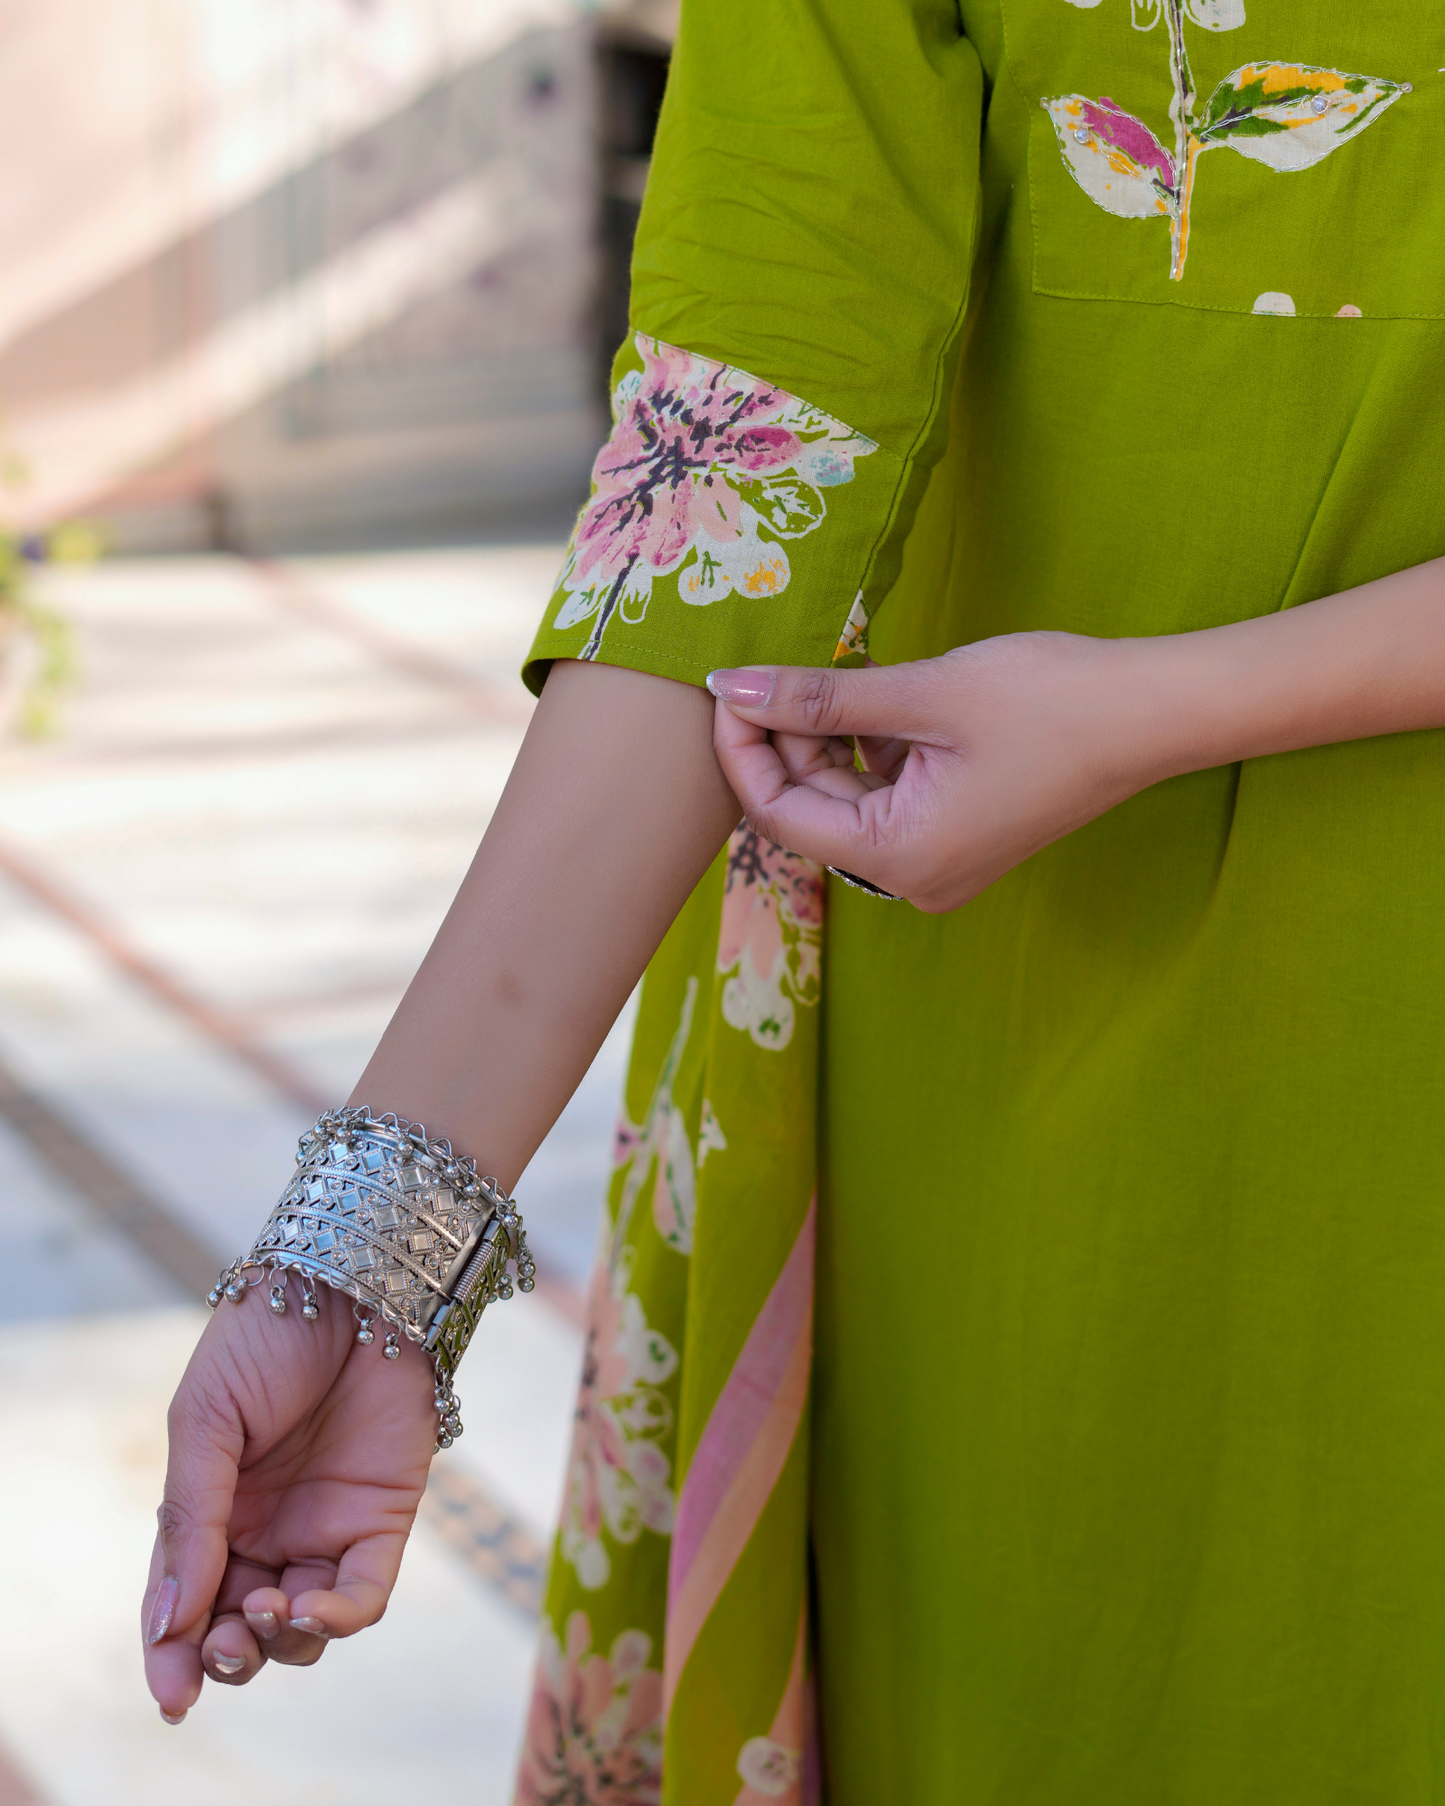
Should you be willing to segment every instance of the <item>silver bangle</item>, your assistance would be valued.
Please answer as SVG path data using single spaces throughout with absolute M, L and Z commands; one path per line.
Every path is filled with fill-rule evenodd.
M 851 887 L 881 900 L 902 900 L 897 894 L 888 892 L 859 876 L 831 865 L 827 865 L 825 870 Z
M 206 1302 L 215 1310 L 224 1298 L 239 1304 L 252 1284 L 247 1270 L 272 1271 L 270 1309 L 284 1315 L 288 1274 L 301 1276 L 303 1317 L 312 1322 L 319 1316 L 315 1287 L 318 1280 L 352 1297 L 360 1344 L 373 1343 L 372 1322 L 379 1317 L 389 1326 L 382 1352 L 390 1360 L 400 1356 L 399 1335 L 420 1344 L 433 1358 L 439 1419 L 438 1448 L 449 1447 L 463 1431 L 452 1378 L 487 1304 L 513 1296 L 510 1264 L 524 1293 L 534 1289 L 535 1269 L 517 1208 L 492 1177 L 479 1177 L 473 1160 L 455 1155 L 450 1143 L 391 1113 L 376 1118 L 366 1107 L 326 1111 L 297 1144 L 297 1168 L 249 1252 L 224 1270 Z

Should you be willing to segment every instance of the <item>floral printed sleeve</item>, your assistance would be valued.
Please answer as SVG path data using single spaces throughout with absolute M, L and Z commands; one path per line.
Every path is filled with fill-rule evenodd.
M 633 330 L 613 366 L 613 431 L 594 464 L 592 495 L 580 514 L 552 602 L 525 669 L 534 690 L 554 657 L 599 659 L 699 683 L 718 665 L 763 661 L 814 665 L 865 656 L 868 622 L 893 582 L 916 499 L 941 446 L 940 398 L 948 392 L 968 290 L 976 222 L 982 82 L 976 55 L 960 31 L 955 0 L 686 0 L 633 264 Z

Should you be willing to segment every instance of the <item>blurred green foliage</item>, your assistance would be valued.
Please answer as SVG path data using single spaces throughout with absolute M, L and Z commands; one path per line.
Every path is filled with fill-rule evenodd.
M 95 561 L 104 549 L 97 531 L 84 522 L 64 522 L 42 533 L 22 533 L 0 526 L 0 708 L 5 718 L 0 725 L 30 739 L 44 738 L 57 729 L 60 698 L 79 672 L 74 630 L 59 612 L 34 598 L 33 569 L 40 564 L 81 564 Z M 0 486 L 22 488 L 28 477 L 22 461 L 0 446 Z
M 95 535 L 70 524 L 45 535 L 20 535 L 0 528 L 0 701 L 10 718 L 4 725 L 29 739 L 43 738 L 56 730 L 60 697 L 78 673 L 74 629 L 59 612 L 33 597 L 33 566 L 43 562 L 85 562 L 99 554 Z

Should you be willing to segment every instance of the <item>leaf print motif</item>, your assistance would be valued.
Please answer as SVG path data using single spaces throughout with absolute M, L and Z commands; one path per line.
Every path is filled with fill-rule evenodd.
M 1149 129 L 1106 96 L 1095 102 L 1081 95 L 1067 95 L 1042 101 L 1055 127 L 1065 163 L 1081 188 L 1102 208 L 1120 218 L 1144 218 L 1169 214 L 1174 204 L 1175 169 L 1167 151 Z
M 1040 102 L 1055 127 L 1062 158 L 1075 181 L 1101 209 L 1119 218 L 1168 218 L 1171 230 L 1170 279 L 1182 280 L 1188 256 L 1191 206 L 1200 156 L 1223 145 L 1280 173 L 1307 169 L 1363 131 L 1413 85 L 1303 64 L 1247 63 L 1220 82 L 1200 116 L 1184 35 L 1185 20 L 1213 32 L 1233 31 L 1245 23 L 1244 0 L 1129 0 L 1134 29 L 1149 32 L 1163 17 L 1167 27 L 1174 147 L 1171 155 L 1142 121 L 1107 96 L 1095 102 L 1081 95 L 1043 97 Z
M 821 523 L 825 510 L 823 498 L 815 487 L 795 476 L 781 479 L 737 484 L 737 491 L 744 503 L 754 509 L 762 525 L 780 538 L 798 538 L 811 531 Z
M 696 1160 L 696 1169 L 701 1170 L 710 1152 L 726 1152 L 728 1143 L 709 1100 L 705 1098 L 702 1105 Z
M 1303 170 L 1320 161 L 1378 119 L 1412 85 L 1303 65 L 1247 64 L 1225 78 L 1211 96 L 1197 137 L 1203 149 L 1222 144 L 1279 172 Z

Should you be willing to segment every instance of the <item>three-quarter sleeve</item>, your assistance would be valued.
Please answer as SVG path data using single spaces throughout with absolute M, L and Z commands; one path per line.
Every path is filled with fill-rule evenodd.
M 819 664 L 862 656 L 869 615 L 892 584 L 922 480 L 940 450 L 977 232 L 983 75 L 953 0 L 686 0 L 634 253 L 630 335 L 613 364 L 613 422 L 524 675 L 535 690 L 556 657 L 598 659 L 699 683 L 717 666 L 755 663 Z

